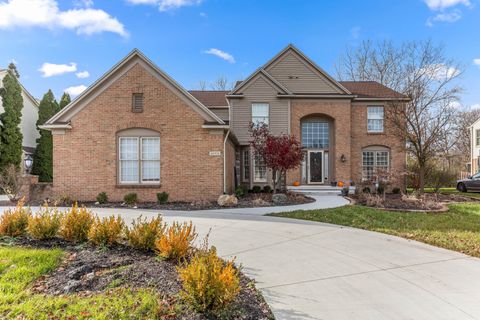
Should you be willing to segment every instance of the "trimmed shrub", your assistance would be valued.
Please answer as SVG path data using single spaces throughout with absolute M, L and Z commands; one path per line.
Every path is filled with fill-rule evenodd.
M 14 237 L 20 236 L 25 234 L 27 229 L 29 217 L 31 216 L 31 209 L 28 207 L 24 207 L 24 199 L 21 199 L 17 204 L 17 206 L 13 209 L 5 210 L 3 214 L 0 218 L 0 235 Z
M 234 266 L 232 261 L 225 262 L 217 256 L 215 248 L 213 247 L 208 251 L 200 251 L 186 264 L 178 268 L 179 276 L 182 282 L 183 289 L 180 293 L 181 297 L 194 309 L 203 313 L 214 313 L 223 309 L 237 296 L 240 291 L 240 281 L 239 272 Z
M 102 192 L 97 195 L 96 199 L 99 204 L 104 204 L 108 202 L 108 194 L 107 196 L 106 192 Z
M 272 188 L 268 185 L 265 185 L 263 189 L 263 192 L 267 193 L 271 193 L 272 192 Z
M 400 188 L 396 187 L 392 189 L 392 193 L 395 194 L 400 194 L 401 192 Z
M 241 198 L 245 196 L 248 191 L 246 187 L 243 185 L 238 186 L 235 190 L 235 194 L 237 198 Z
M 252 192 L 255 193 L 260 193 L 262 190 L 261 186 L 255 185 L 257 186 L 253 186 L 252 188 Z
M 28 224 L 28 232 L 31 237 L 37 240 L 43 240 L 55 238 L 60 228 L 61 222 L 61 215 L 56 208 L 52 209 L 45 205 L 34 215 L 29 217 Z
M 154 250 L 156 241 L 161 238 L 165 231 L 166 225 L 162 222 L 162 218 L 159 214 L 156 218 L 152 218 L 149 222 L 146 218 L 143 220 L 141 216 L 134 220 L 132 224 L 132 228 L 126 228 L 126 236 L 130 245 L 136 249 L 145 250 Z
M 78 205 L 75 203 L 72 207 L 65 212 L 62 217 L 61 222 L 60 232 L 59 233 L 61 237 L 68 241 L 79 242 L 83 242 L 88 239 L 88 235 L 90 228 L 94 221 L 94 217 L 91 211 L 90 211 L 84 207 L 78 208 Z
M 122 233 L 124 229 L 125 224 L 123 220 L 120 216 L 111 216 L 101 219 L 96 216 L 88 234 L 88 239 L 95 244 L 100 245 L 112 245 L 117 243 L 121 239 Z
M 160 192 L 162 193 L 157 193 L 157 199 L 158 203 L 163 204 L 167 203 L 168 202 L 169 194 L 166 192 Z
M 136 203 L 137 201 L 137 193 L 129 193 L 124 196 L 124 202 L 129 205 L 132 205 Z
M 168 227 L 164 235 L 157 240 L 156 244 L 156 248 L 160 256 L 165 259 L 180 259 L 186 257 L 190 250 L 193 242 L 197 235 L 191 221 L 188 225 L 187 223 L 179 224 L 178 222 L 174 222 L 173 226 Z

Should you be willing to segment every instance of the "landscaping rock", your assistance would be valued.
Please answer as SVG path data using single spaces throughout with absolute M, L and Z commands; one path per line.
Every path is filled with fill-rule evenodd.
M 79 267 L 74 269 L 69 272 L 68 271 L 67 277 L 71 279 L 78 280 L 84 275 L 93 271 L 93 270 L 92 266 L 88 265 L 83 265 Z
M 82 282 L 79 280 L 69 280 L 66 285 L 63 289 L 63 293 L 67 294 L 70 293 L 76 292 L 82 285 Z
M 252 201 L 252 203 L 255 207 L 259 207 L 266 206 L 270 205 L 270 203 L 261 198 L 257 198 Z
M 272 202 L 277 205 L 281 205 L 286 203 L 288 200 L 287 196 L 285 194 L 279 193 L 278 194 L 274 194 L 272 197 Z
M 218 198 L 217 202 L 219 206 L 223 207 L 227 207 L 234 206 L 238 204 L 238 200 L 236 196 L 234 195 L 222 195 Z

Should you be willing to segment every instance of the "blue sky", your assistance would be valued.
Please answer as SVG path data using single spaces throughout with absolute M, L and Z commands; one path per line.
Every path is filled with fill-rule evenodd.
M 464 107 L 480 107 L 480 0 L 381 0 L 350 1 L 254 0 L 250 1 L 216 0 L 68 0 L 0 0 L 0 67 L 4 67 L 12 60 L 17 62 L 22 82 L 33 95 L 40 98 L 50 87 L 57 96 L 68 88 L 75 93 L 93 82 L 134 48 L 139 48 L 158 65 L 188 89 L 197 89 L 199 80 L 212 81 L 219 76 L 225 76 L 231 81 L 245 78 L 289 43 L 293 43 L 328 72 L 335 76 L 334 65 L 347 46 L 355 46 L 366 39 L 403 41 L 432 39 L 436 44 L 444 44 L 448 55 L 462 63 L 466 70 L 459 82 L 466 90 L 462 97 Z

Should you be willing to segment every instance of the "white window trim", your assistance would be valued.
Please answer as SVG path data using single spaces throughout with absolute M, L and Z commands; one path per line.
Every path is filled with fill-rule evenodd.
M 367 132 L 372 133 L 383 133 L 385 130 L 385 110 L 384 106 L 378 105 L 373 105 L 371 106 L 367 106 Z M 371 108 L 382 108 L 383 112 L 383 116 L 381 119 L 373 118 L 369 118 L 369 109 Z M 373 130 L 369 129 L 368 122 L 370 120 L 382 120 L 382 129 L 380 130 Z
M 268 169 L 265 165 L 265 178 L 263 179 L 256 179 L 255 176 L 255 164 L 256 156 L 253 152 L 252 155 L 251 159 L 253 160 L 252 162 L 252 166 L 253 172 L 252 170 L 253 175 L 253 179 L 254 183 L 266 183 L 267 181 L 267 177 Z
M 364 176 L 363 172 L 366 167 L 372 167 L 374 172 L 376 168 L 381 167 L 386 167 L 388 171 L 390 168 L 390 157 L 391 155 L 389 150 L 362 150 L 362 180 L 369 180 L 369 178 Z M 377 164 L 377 157 L 379 152 L 386 152 L 387 154 L 387 164 L 385 165 L 381 165 L 381 166 Z M 366 152 L 372 152 L 373 154 L 373 165 L 371 166 L 365 166 L 364 163 L 364 153 Z M 373 179 L 377 178 L 375 176 L 371 178 Z
M 266 118 L 267 121 L 265 122 L 263 121 L 257 123 L 265 123 L 268 127 L 270 123 L 270 107 L 269 103 L 265 103 L 257 102 L 251 104 L 251 121 L 255 124 L 258 122 L 254 121 L 254 118 L 260 118 L 260 116 L 254 116 L 253 112 L 254 106 L 262 105 L 267 107 L 267 116 L 262 118 Z
M 160 137 L 156 136 L 141 136 L 143 137 L 135 136 L 119 136 L 118 139 L 118 172 L 118 180 L 119 184 L 124 185 L 159 185 L 161 180 L 161 144 Z M 143 144 L 142 142 L 144 138 L 154 138 L 159 139 L 159 160 L 144 160 L 147 161 L 158 161 L 159 165 L 159 180 L 155 181 L 146 181 L 143 179 L 142 164 L 143 161 L 142 156 L 142 152 Z M 137 159 L 132 161 L 138 161 L 138 180 L 134 181 L 126 181 L 122 180 L 121 167 L 121 161 L 126 161 L 121 159 L 121 139 L 137 139 Z

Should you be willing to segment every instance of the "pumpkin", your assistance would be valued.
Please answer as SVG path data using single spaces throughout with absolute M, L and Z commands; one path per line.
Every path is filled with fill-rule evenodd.
M 344 186 L 344 182 L 343 181 L 339 181 L 338 183 L 338 187 L 343 187 Z
M 294 181 L 293 184 L 293 186 L 297 187 L 300 186 L 300 182 L 298 181 Z

